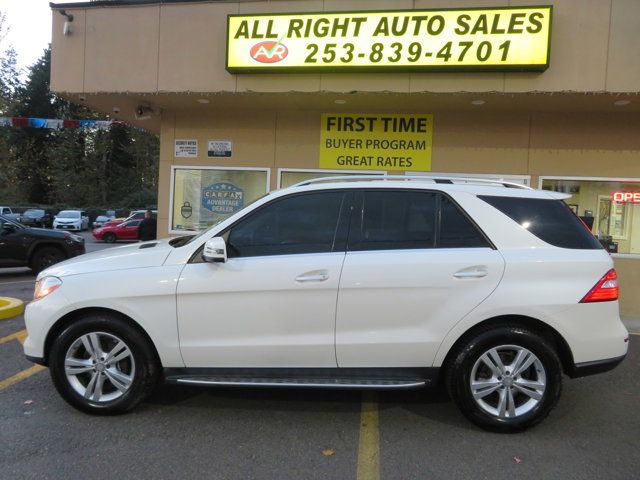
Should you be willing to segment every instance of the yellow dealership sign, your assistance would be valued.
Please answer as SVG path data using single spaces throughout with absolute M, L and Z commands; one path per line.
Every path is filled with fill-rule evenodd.
M 415 10 L 372 12 L 349 12 L 246 15 L 229 15 L 227 34 L 227 70 L 233 73 L 240 73 L 290 71 L 294 72 L 383 71 L 452 71 L 458 70 L 493 71 L 543 71 L 548 67 L 552 10 L 551 6 L 536 7 L 506 7 L 467 9 Z
M 433 127 L 433 116 L 429 114 L 322 114 L 321 119 L 320 160 L 319 168 L 337 169 L 387 170 L 430 171 Z

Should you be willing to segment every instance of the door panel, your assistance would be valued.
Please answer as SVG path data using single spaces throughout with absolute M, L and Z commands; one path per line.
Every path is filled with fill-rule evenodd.
M 342 191 L 328 191 L 304 193 L 278 198 L 250 213 L 222 235 L 226 238 L 228 260 L 224 263 L 191 263 L 185 266 L 178 285 L 178 313 L 181 348 L 185 363 L 190 367 L 336 367 L 335 348 L 335 315 L 339 280 L 344 260 L 351 196 Z
M 195 263 L 186 265 L 181 275 L 177 291 L 180 344 L 185 364 L 189 367 L 336 367 L 334 341 L 336 300 L 340 274 L 345 254 L 340 252 L 278 256 L 231 258 L 225 263 Z
M 434 191 L 381 189 L 361 192 L 356 202 L 357 215 L 353 215 L 339 291 L 336 324 L 336 353 L 339 367 L 430 367 L 445 335 L 454 325 L 487 297 L 498 285 L 504 270 L 503 258 L 491 245 L 475 225 L 449 196 Z
M 497 251 L 490 248 L 436 249 L 348 252 L 344 263 L 338 300 L 336 327 L 336 352 L 339 367 L 431 367 L 441 342 L 450 328 L 490 295 L 501 279 L 504 268 L 503 258 Z

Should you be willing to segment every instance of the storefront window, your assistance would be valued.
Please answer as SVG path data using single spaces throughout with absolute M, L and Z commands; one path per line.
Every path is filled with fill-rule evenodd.
M 585 222 L 600 241 L 611 253 L 640 254 L 640 180 L 577 179 L 541 178 L 542 189 L 570 194 L 571 198 L 565 200 L 571 209 Z
M 220 222 L 262 196 L 268 191 L 269 175 L 269 169 L 227 169 L 187 167 L 174 167 L 172 174 L 173 192 L 171 210 L 171 231 L 200 231 Z
M 350 171 L 320 170 L 290 170 L 280 170 L 279 175 L 279 187 L 284 188 L 308 180 L 316 178 L 341 176 L 360 175 L 384 175 L 387 173 L 383 171 L 375 172 Z

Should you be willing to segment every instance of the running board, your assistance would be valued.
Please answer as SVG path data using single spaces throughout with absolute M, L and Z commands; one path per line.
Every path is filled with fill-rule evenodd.
M 210 376 L 167 376 L 166 381 L 171 383 L 208 386 L 231 386 L 256 387 L 315 388 L 352 389 L 407 389 L 424 387 L 430 383 L 430 379 L 372 379 L 326 378 L 277 378 Z

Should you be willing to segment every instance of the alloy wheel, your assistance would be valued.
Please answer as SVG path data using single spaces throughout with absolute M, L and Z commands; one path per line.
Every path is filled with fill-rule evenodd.
M 472 397 L 480 408 L 491 415 L 503 419 L 516 418 L 529 412 L 541 402 L 546 389 L 546 373 L 541 361 L 534 353 L 523 347 L 515 345 L 502 345 L 490 349 L 483 353 L 476 361 L 471 372 L 470 385 Z
M 91 402 L 104 403 L 115 400 L 127 393 L 132 386 L 135 374 L 135 361 L 131 350 L 125 342 L 113 334 L 102 332 L 90 332 L 76 339 L 71 345 L 67 351 L 64 364 L 65 374 L 70 386 L 80 395 Z

